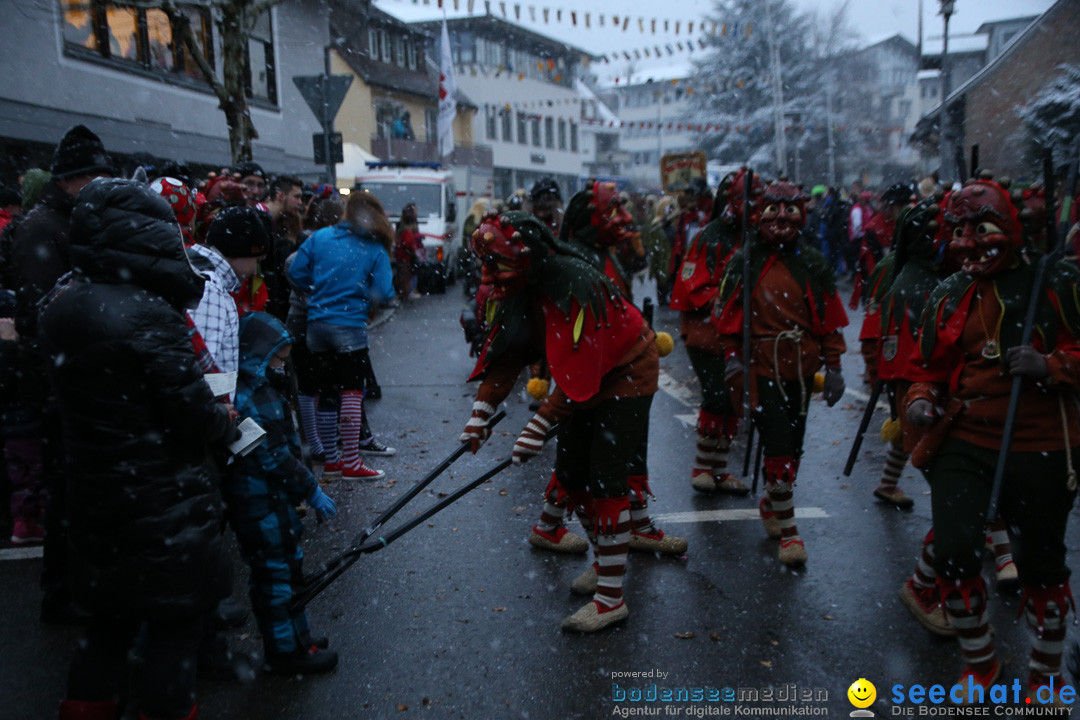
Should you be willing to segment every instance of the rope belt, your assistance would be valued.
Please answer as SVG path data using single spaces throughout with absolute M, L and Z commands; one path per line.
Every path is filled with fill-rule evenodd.
M 773 342 L 773 364 L 774 376 L 779 390 L 784 400 L 788 402 L 788 397 L 784 389 L 780 374 L 779 361 L 779 347 L 781 341 L 791 341 L 795 343 L 798 362 L 798 376 L 800 391 L 800 415 L 805 415 L 807 411 L 807 392 L 802 367 L 801 342 L 806 333 L 800 328 L 783 331 L 774 336 L 756 336 L 755 339 L 768 340 Z

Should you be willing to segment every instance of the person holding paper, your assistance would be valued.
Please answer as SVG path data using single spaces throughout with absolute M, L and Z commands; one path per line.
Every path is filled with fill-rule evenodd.
M 305 611 L 289 612 L 293 588 L 303 585 L 301 537 L 303 527 L 295 506 L 305 500 L 321 519 L 336 515 L 335 502 L 322 492 L 315 477 L 300 457 L 299 438 L 283 388 L 287 383 L 284 366 L 294 339 L 277 319 L 267 313 L 256 312 L 245 315 L 240 321 L 240 367 L 236 395 L 237 410 L 247 422 L 253 421 L 266 432 L 265 437 L 251 452 L 235 457 L 234 469 L 223 482 L 223 491 L 230 509 L 229 518 L 250 571 L 250 600 L 263 641 L 265 662 L 270 672 L 288 675 L 331 671 L 337 664 L 337 654 L 326 649 L 329 640 L 312 638 Z
M 183 313 L 200 300 L 205 280 L 195 272 L 185 256 L 181 233 L 168 202 L 142 183 L 101 177 L 88 184 L 75 199 L 69 238 L 73 272 L 48 295 L 38 320 L 40 342 L 61 416 L 68 466 L 69 588 L 93 614 L 72 662 L 60 717 L 111 717 L 129 676 L 128 652 L 145 627 L 140 711 L 152 718 L 193 718 L 197 651 L 203 618 L 217 603 L 219 577 L 226 567 L 221 538 L 222 502 L 210 449 L 226 446 L 238 433 L 226 405 L 216 403 L 193 354 Z

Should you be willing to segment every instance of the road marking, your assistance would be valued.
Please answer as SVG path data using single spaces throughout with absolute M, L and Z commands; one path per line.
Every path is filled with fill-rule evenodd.
M 658 378 L 658 385 L 661 390 L 679 402 L 688 407 L 696 408 L 698 404 L 695 399 L 695 394 L 686 387 L 681 385 L 661 369 Z
M 22 548 L 16 547 L 0 550 L 0 561 L 9 560 L 19 560 L 39 558 L 43 557 L 43 547 L 40 546 Z
M 736 520 L 759 520 L 760 516 L 757 508 L 741 508 L 739 509 L 726 509 L 702 511 L 678 512 L 652 515 L 652 520 L 659 523 L 685 523 L 714 522 Z M 795 509 L 795 518 L 800 519 L 817 519 L 830 517 L 821 507 L 801 507 Z

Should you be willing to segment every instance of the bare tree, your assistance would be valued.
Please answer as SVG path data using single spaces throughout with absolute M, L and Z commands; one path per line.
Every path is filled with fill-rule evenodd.
M 152 0 L 141 4 L 145 7 L 161 9 L 168 15 L 186 50 L 219 100 L 219 106 L 225 115 L 229 136 L 231 157 L 233 164 L 253 158 L 251 144 L 258 134 L 251 120 L 247 97 L 246 66 L 245 60 L 250 36 L 259 18 L 285 0 L 202 0 L 198 2 L 186 2 L 181 6 L 174 0 Z M 220 28 L 222 69 L 220 78 L 208 59 L 208 54 L 191 26 L 191 16 L 184 11 L 194 7 L 207 9 Z

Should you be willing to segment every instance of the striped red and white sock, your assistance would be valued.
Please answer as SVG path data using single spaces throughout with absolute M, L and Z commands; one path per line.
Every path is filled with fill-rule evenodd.
M 596 556 L 598 583 L 593 599 L 603 608 L 615 608 L 623 603 L 623 583 L 629 546 L 630 530 L 630 512 L 627 508 L 619 514 L 615 532 L 609 535 L 601 534 L 597 535 Z
M 1067 629 L 1065 621 L 1065 611 L 1068 607 L 1062 607 L 1056 602 L 1046 602 L 1041 625 L 1038 619 L 1036 609 L 1030 600 L 1025 604 L 1024 609 L 1028 624 L 1035 634 L 1032 644 L 1029 664 L 1030 680 L 1032 685 L 1044 685 L 1049 683 L 1051 678 L 1060 676 Z
M 907 462 L 909 455 L 900 448 L 890 445 L 887 455 L 885 464 L 880 484 L 886 487 L 896 487 Z
M 915 570 L 912 576 L 912 580 L 915 586 L 922 588 L 930 588 L 937 584 L 937 575 L 934 565 L 933 530 L 932 528 L 924 539 L 919 560 Z
M 697 439 L 694 463 L 692 474 L 696 475 L 706 473 L 712 473 L 720 457 L 717 448 L 718 442 L 717 438 L 699 435 Z
M 358 469 L 361 465 L 359 450 L 359 443 L 362 426 L 363 404 L 364 391 L 344 391 L 341 393 L 340 430 L 342 439 L 343 453 L 342 461 L 345 469 Z
M 956 628 L 962 656 L 969 669 L 982 676 L 986 676 L 992 671 L 995 661 L 995 649 L 988 619 L 986 589 L 981 577 L 954 582 L 941 579 L 940 583 L 945 600 L 944 604 L 947 616 L 951 625 Z
M 995 559 L 996 568 L 1000 569 L 1013 561 L 1011 550 L 1011 544 L 1008 533 L 1006 521 L 998 518 L 989 525 L 988 542 L 992 545 Z

